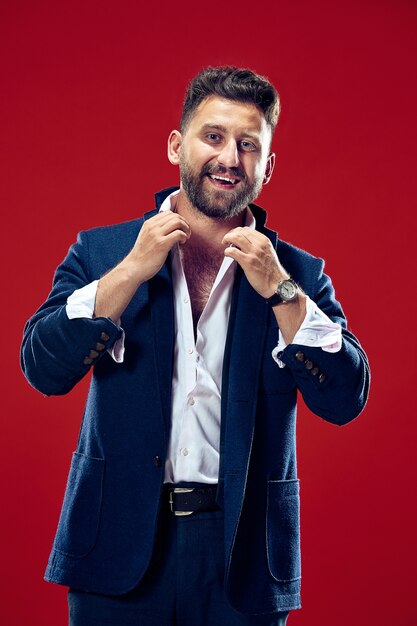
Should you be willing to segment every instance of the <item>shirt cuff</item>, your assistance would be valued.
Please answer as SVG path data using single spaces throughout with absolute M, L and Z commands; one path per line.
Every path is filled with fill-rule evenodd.
M 67 298 L 66 312 L 69 319 L 85 318 L 93 320 L 96 295 L 99 280 L 96 280 L 75 291 Z M 125 334 L 122 328 L 122 334 L 116 341 L 107 351 L 116 363 L 122 363 L 124 359 L 125 344 Z M 116 324 L 120 326 L 121 320 L 119 319 Z
M 341 349 L 342 343 L 342 334 L 340 324 L 334 322 L 318 307 L 314 301 L 307 297 L 306 306 L 306 315 L 292 342 L 294 344 L 312 347 L 318 347 L 327 352 L 337 352 Z M 272 352 L 272 357 L 277 363 L 282 369 L 286 365 L 278 358 L 278 353 L 282 352 L 287 346 L 279 329 L 278 338 L 278 344 Z
M 66 312 L 69 319 L 84 318 L 93 319 L 96 294 L 99 280 L 96 280 L 75 291 L 67 298 Z

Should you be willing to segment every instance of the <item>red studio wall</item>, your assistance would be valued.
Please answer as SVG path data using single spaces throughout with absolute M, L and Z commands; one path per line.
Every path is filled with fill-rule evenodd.
M 186 82 L 204 65 L 234 64 L 253 68 L 273 80 L 282 98 L 282 114 L 274 142 L 277 164 L 272 180 L 257 202 L 269 211 L 269 225 L 277 229 L 281 237 L 324 258 L 350 325 L 368 351 L 373 375 L 370 402 L 361 417 L 341 429 L 324 422 L 300 405 L 297 440 L 302 499 L 303 609 L 290 615 L 289 626 L 416 625 L 415 582 L 416 539 L 415 452 L 417 413 L 415 406 L 416 339 L 415 322 L 415 261 L 416 31 L 417 3 L 407 0 L 272 1 L 225 4 L 164 1 L 142 5 L 134 0 L 60 3 L 50 1 L 2 0 L 0 7 L 0 175 L 2 298 L 1 452 L 1 581 L 0 624 L 7 626 L 64 626 L 66 622 L 66 589 L 43 582 L 43 573 L 59 515 L 71 453 L 75 447 L 88 383 L 85 379 L 69 396 L 45 398 L 30 387 L 20 372 L 18 353 L 24 322 L 47 296 L 55 268 L 81 229 L 134 218 L 153 207 L 153 192 L 178 182 L 178 173 L 165 157 L 168 132 L 177 126 Z

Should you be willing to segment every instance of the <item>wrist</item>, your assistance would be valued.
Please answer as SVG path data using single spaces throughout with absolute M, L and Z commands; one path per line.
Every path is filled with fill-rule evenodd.
M 285 272 L 278 272 L 269 280 L 267 289 L 262 295 L 267 301 L 271 297 L 276 293 L 277 285 L 284 280 L 290 279 L 290 275 Z
M 134 283 L 138 287 L 147 279 L 143 277 L 140 267 L 140 264 L 131 256 L 130 252 L 120 263 L 115 269 L 119 269 L 122 279 L 129 283 Z
M 289 302 L 284 305 L 279 305 L 272 306 L 272 310 L 276 319 L 286 345 L 290 345 L 293 341 L 295 336 L 305 319 L 307 311 L 307 296 L 301 291 L 300 291 L 296 300 Z
M 285 302 L 285 306 L 279 306 L 284 303 L 279 303 L 271 305 L 274 312 L 286 310 L 288 311 L 291 310 L 293 314 L 298 309 L 300 313 L 305 315 L 306 311 L 306 306 L 307 298 L 306 294 L 299 289 L 297 293 L 297 297 L 291 301 Z

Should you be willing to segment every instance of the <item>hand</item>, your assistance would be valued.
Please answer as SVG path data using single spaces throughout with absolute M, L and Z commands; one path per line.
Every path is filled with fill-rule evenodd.
M 170 250 L 176 242 L 183 243 L 191 236 L 191 229 L 185 220 L 179 215 L 169 210 L 155 215 L 144 223 L 133 247 L 129 254 L 114 268 L 99 280 L 96 296 L 94 312 L 94 317 L 109 317 L 117 323 L 140 285 L 154 276 L 162 266 L 165 261 Z
M 223 243 L 233 244 L 233 247 L 226 247 L 224 254 L 236 260 L 241 266 L 250 284 L 265 300 L 273 295 L 279 281 L 289 278 L 289 274 L 285 270 L 281 264 L 274 248 L 268 238 L 257 231 L 246 227 L 240 227 L 232 230 L 223 237 Z M 292 342 L 306 315 L 306 302 L 308 297 L 298 288 L 298 297 L 293 301 L 284 305 L 279 304 L 273 307 L 274 314 L 281 332 L 287 345 Z
M 230 257 L 237 261 L 242 268 L 250 284 L 262 297 L 267 298 L 272 296 L 279 281 L 290 277 L 280 263 L 275 250 L 271 242 L 267 237 L 255 230 L 245 227 L 238 227 L 228 232 L 223 239 L 223 243 L 228 245 L 225 250 L 225 256 Z
M 183 217 L 178 214 L 171 211 L 163 211 L 145 221 L 140 231 L 134 246 L 124 261 L 134 266 L 139 282 L 141 283 L 146 281 L 153 277 L 160 269 L 164 263 L 171 248 L 177 243 L 183 244 L 187 241 L 191 234 L 191 230 L 188 224 Z

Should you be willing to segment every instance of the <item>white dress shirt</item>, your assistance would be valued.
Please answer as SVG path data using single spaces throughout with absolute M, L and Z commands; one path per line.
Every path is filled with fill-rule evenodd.
M 177 483 L 181 481 L 191 482 L 216 483 L 218 479 L 219 463 L 221 388 L 223 360 L 236 264 L 233 259 L 225 257 L 213 285 L 206 305 L 198 321 L 195 339 L 191 304 L 186 280 L 177 244 L 171 250 L 175 329 L 175 339 L 172 390 L 172 411 L 171 432 L 165 469 L 165 482 Z M 311 299 L 307 297 L 307 310 L 305 318 L 293 340 L 296 344 L 322 348 L 326 351 L 335 352 L 341 349 L 341 327 L 326 316 Z M 92 319 L 98 282 L 95 281 L 77 290 L 68 298 L 66 310 L 69 318 L 86 317 Z M 123 363 L 125 338 L 123 332 L 121 337 L 109 352 L 116 362 Z M 278 329 L 278 343 L 271 356 L 279 367 L 285 367 L 276 354 L 287 345 Z M 177 190 L 165 199 L 159 211 L 175 210 Z M 252 212 L 247 207 L 244 225 L 254 229 L 255 221 Z

